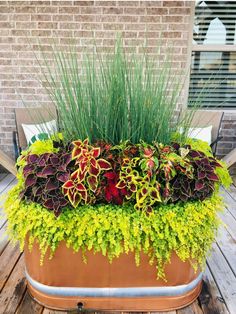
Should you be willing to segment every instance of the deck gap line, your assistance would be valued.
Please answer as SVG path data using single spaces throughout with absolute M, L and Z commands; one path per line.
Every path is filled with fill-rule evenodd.
M 5 246 L 3 250 L 2 251 L 1 253 L 0 251 L 0 259 L 1 257 L 1 256 L 5 250 L 6 248 L 10 243 L 10 241 L 8 241 Z
M 226 300 L 225 300 L 219 285 L 215 277 L 213 272 L 210 267 L 210 265 L 208 261 L 207 259 L 206 264 L 208 267 L 210 274 L 211 272 L 212 277 L 214 280 L 216 286 L 219 292 L 224 303 L 229 314 L 231 314 L 227 304 Z
M 4 252 L 7 247 L 10 243 L 10 241 L 8 241 L 4 247 L 1 253 L 0 254 L 0 259 L 1 257 L 1 256 Z
M 0 224 L 0 230 L 6 225 L 7 221 L 7 218 L 2 224 L 1 226 Z
M 20 306 L 20 305 L 22 302 L 26 293 L 27 289 L 27 283 L 24 291 L 22 294 L 21 298 L 20 298 L 16 308 L 14 314 L 16 314 Z M 35 302 L 37 302 L 36 300 Z
M 14 314 L 16 314 L 18 311 L 24 299 L 25 295 L 27 292 L 27 284 L 24 292 L 22 295 L 22 298 L 21 298 L 19 303 L 18 304 Z

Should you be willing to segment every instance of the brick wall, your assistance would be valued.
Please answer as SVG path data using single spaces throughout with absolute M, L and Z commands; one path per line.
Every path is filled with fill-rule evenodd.
M 37 81 L 37 76 L 40 71 L 34 53 L 38 54 L 38 39 L 42 43 L 45 53 L 50 53 L 51 45 L 55 40 L 65 47 L 72 36 L 75 40 L 81 53 L 84 47 L 93 47 L 95 41 L 99 51 L 113 46 L 118 31 L 124 37 L 127 48 L 132 47 L 139 51 L 138 46 L 146 43 L 149 53 L 155 53 L 158 40 L 162 35 L 162 44 L 168 43 L 174 46 L 175 60 L 174 64 L 176 69 L 185 68 L 188 64 L 190 53 L 188 49 L 189 39 L 192 35 L 190 31 L 192 22 L 191 1 L 91 1 L 0 1 L 0 128 L 0 147 L 11 156 L 13 152 L 12 133 L 15 129 L 14 108 L 23 106 L 22 99 L 26 105 L 33 106 L 48 102 L 48 98 L 44 91 Z M 218 154 L 223 155 L 236 146 L 236 114 L 225 114 L 222 133 L 224 137 L 218 148 Z
M 165 44 L 167 40 L 173 44 L 176 55 L 174 64 L 176 68 L 185 67 L 188 59 L 188 43 L 191 1 L 56 1 L 0 1 L 0 126 L 0 148 L 9 154 L 13 153 L 12 138 L 12 132 L 15 128 L 14 113 L 14 107 L 23 106 L 21 97 L 26 105 L 34 106 L 38 103 L 49 101 L 44 91 L 36 80 L 39 69 L 33 53 L 38 51 L 38 37 L 43 44 L 45 52 L 50 51 L 50 46 L 53 42 L 53 38 L 57 38 L 61 45 L 66 45 L 71 37 L 75 38 L 78 47 L 92 47 L 95 39 L 98 50 L 113 46 L 117 32 L 122 33 L 127 47 L 138 47 L 146 42 L 149 53 L 155 53 L 158 39 L 162 33 L 162 43 Z

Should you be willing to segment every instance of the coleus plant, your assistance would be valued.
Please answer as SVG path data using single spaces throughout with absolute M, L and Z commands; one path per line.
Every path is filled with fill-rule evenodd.
M 72 160 L 75 160 L 75 165 L 79 167 L 73 172 L 68 180 L 64 184 L 62 188 L 63 194 L 68 197 L 69 200 L 73 207 L 77 207 L 81 202 L 87 204 L 94 203 L 96 200 L 95 194 L 98 187 L 99 181 L 99 177 L 101 174 L 101 172 L 111 169 L 111 164 L 107 161 L 105 159 L 99 158 L 101 151 L 100 147 L 94 147 L 89 144 L 88 139 L 82 141 L 78 140 L 73 142 L 74 147 L 72 151 Z
M 41 204 L 51 211 L 52 209 L 57 217 L 60 213 L 62 208 L 68 204 L 68 200 L 64 196 L 62 192 L 62 186 L 69 178 L 71 169 L 73 169 L 71 154 L 61 151 L 57 153 L 46 153 L 39 155 L 33 154 L 26 157 L 27 164 L 23 169 L 23 175 L 25 179 L 25 189 L 21 193 L 21 197 Z
M 150 145 L 143 142 L 136 145 L 126 142 L 116 146 L 100 141 L 91 146 L 87 140 L 83 141 L 78 140 L 66 146 L 62 143 L 56 144 L 59 150 L 57 153 L 48 153 L 40 155 L 28 155 L 26 159 L 27 163 L 23 170 L 25 182 L 25 187 L 21 194 L 23 198 L 39 203 L 59 215 L 63 207 L 71 205 L 75 207 L 85 204 L 106 203 L 112 203 L 120 205 L 126 202 L 132 203 L 135 208 L 149 212 L 160 203 L 172 203 L 198 199 L 202 200 L 211 195 L 215 188 L 215 183 L 219 181 L 215 169 L 221 166 L 213 156 L 207 157 L 202 151 L 192 150 L 188 144 L 181 148 L 179 144 L 174 143 L 168 146 L 156 143 Z

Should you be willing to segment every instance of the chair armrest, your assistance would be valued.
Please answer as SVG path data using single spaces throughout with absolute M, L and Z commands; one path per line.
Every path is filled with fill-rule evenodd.
M 212 149 L 214 145 L 220 141 L 223 137 L 224 136 L 218 136 L 216 140 L 213 141 L 210 145 L 210 146 Z
M 20 148 L 18 144 L 18 139 L 17 132 L 15 131 L 13 131 L 13 139 L 14 151 L 15 159 L 16 161 L 19 156 L 20 154 Z
M 211 148 L 214 156 L 216 154 L 216 150 L 218 142 L 223 138 L 223 136 L 219 136 L 215 139 L 217 140 L 214 140 L 210 145 Z

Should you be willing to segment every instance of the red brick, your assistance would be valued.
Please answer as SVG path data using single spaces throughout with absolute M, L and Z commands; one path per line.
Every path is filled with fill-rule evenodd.
M 34 21 L 51 21 L 52 17 L 52 15 L 50 14 L 41 14 L 33 15 L 32 13 L 31 18 L 31 20 Z
M 35 13 L 36 11 L 36 7 L 34 6 L 28 6 L 22 5 L 20 6 L 14 5 L 14 12 L 17 13 Z
M 95 1 L 74 1 L 74 5 L 79 6 L 93 6 Z
M 140 3 L 139 1 L 124 1 L 118 0 L 120 1 L 117 1 L 118 6 L 129 7 L 134 7 L 132 6 L 137 7 L 138 7 Z
M 163 5 L 163 1 L 155 0 L 157 1 L 141 1 L 140 5 L 142 6 L 151 7 L 162 7 Z
M 185 15 L 190 14 L 190 8 L 170 8 L 169 11 L 170 16 L 171 14 L 176 15 Z
M 140 16 L 140 22 L 143 23 L 150 23 L 148 22 L 155 23 L 160 23 L 161 21 L 161 16 L 150 15 L 148 16 L 144 15 L 146 16 Z
M 167 15 L 168 13 L 168 9 L 166 8 L 147 8 L 147 14 L 150 15 Z
M 6 21 L 9 19 L 9 15 L 8 14 L 0 14 L 0 20 L 1 22 Z M 0 13 L 1 13 L 1 9 L 0 8 Z
M 54 22 L 38 22 L 38 28 L 41 29 L 56 29 L 58 27 L 58 23 Z
M 183 7 L 185 5 L 185 1 L 176 1 L 164 0 L 163 2 L 163 6 L 166 7 Z
M 96 1 L 96 6 L 116 6 L 117 5 L 117 1 Z M 124 2 L 122 1 L 118 1 L 118 6 L 120 2 Z
M 74 21 L 79 22 L 93 22 L 97 21 L 97 16 L 95 15 L 85 15 L 79 14 L 81 15 L 74 15 Z M 71 15 L 69 15 L 70 17 L 71 20 Z
M 146 13 L 146 8 L 136 7 L 134 8 L 124 7 L 124 14 L 131 15 L 145 15 Z
M 102 12 L 104 13 L 102 14 L 122 14 L 123 12 L 123 8 L 111 7 L 107 8 L 105 7 Z

